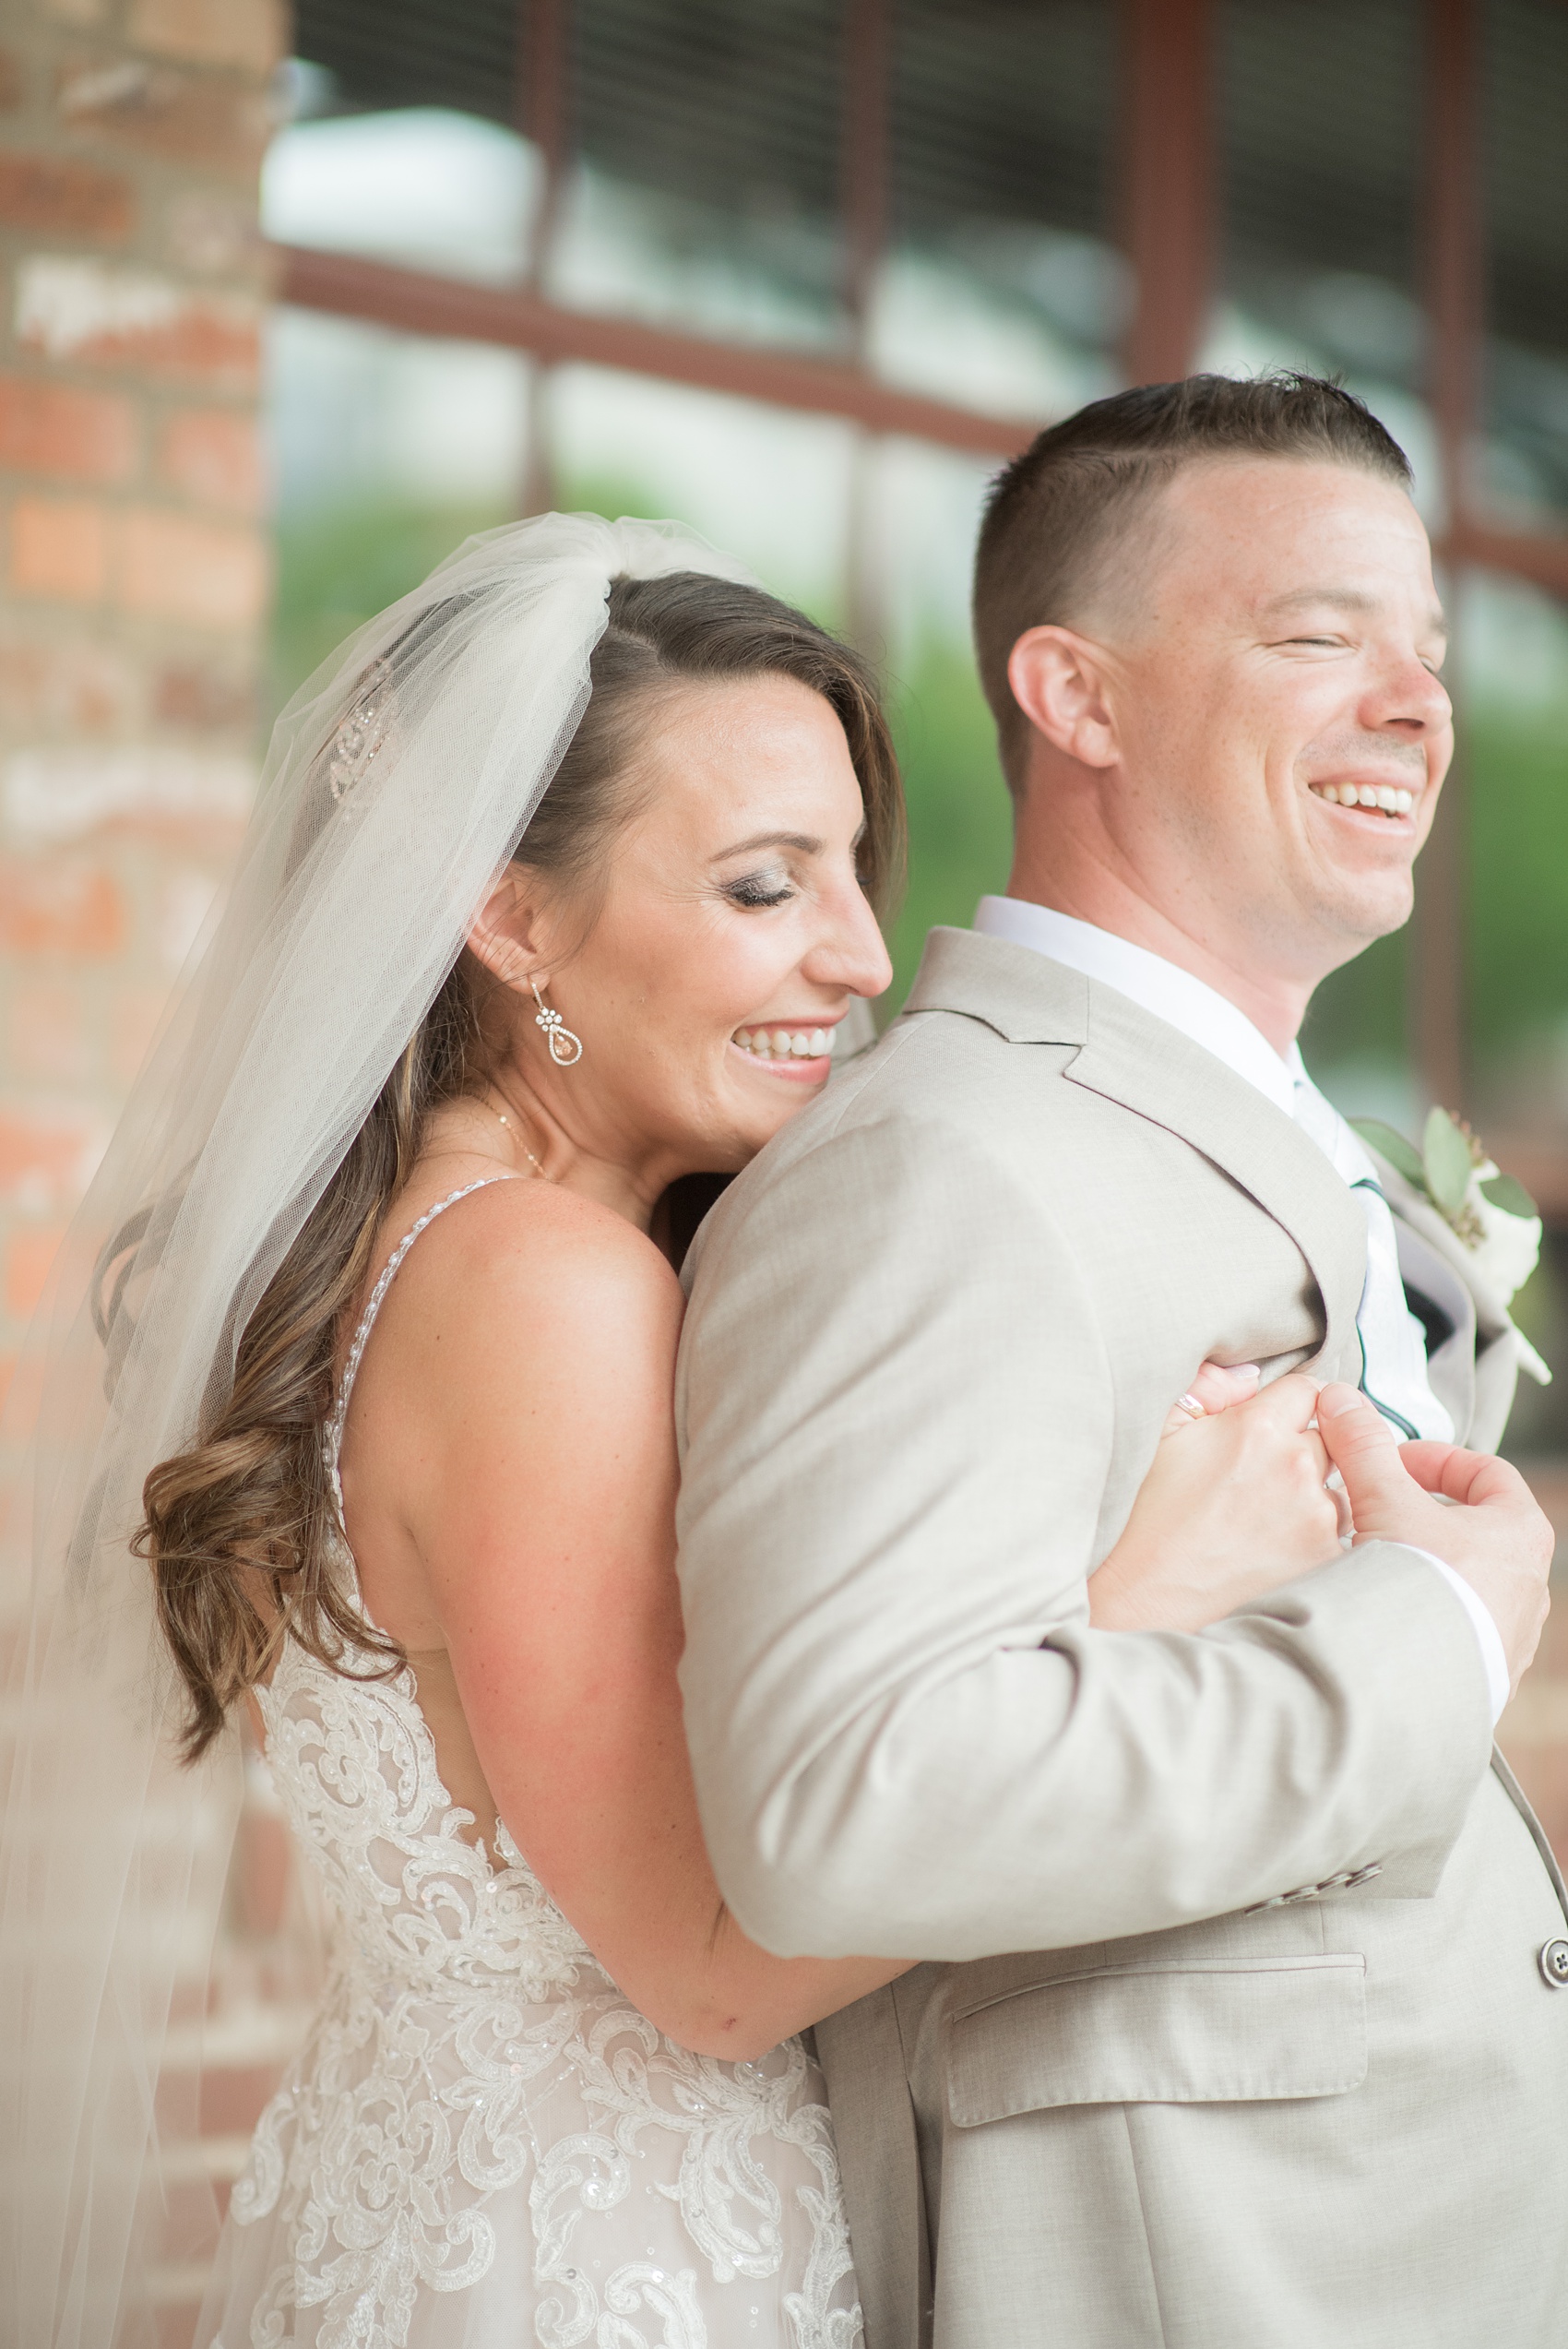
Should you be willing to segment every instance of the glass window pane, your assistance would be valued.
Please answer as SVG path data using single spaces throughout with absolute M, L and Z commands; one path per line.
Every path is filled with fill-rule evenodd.
M 468 113 L 511 126 L 518 121 L 519 66 L 519 11 L 515 0 L 442 0 L 438 8 L 426 0 L 295 0 L 292 27 L 295 54 L 328 78 L 332 104 L 350 113 L 424 106 Z
M 1523 527 L 1562 528 L 1568 517 L 1568 12 L 1558 0 L 1485 0 L 1480 15 L 1484 52 L 1483 140 L 1489 333 L 1485 353 L 1482 437 L 1476 468 L 1478 495 L 1493 518 Z
M 748 0 L 576 0 L 571 10 L 571 134 L 576 161 L 549 280 L 561 298 L 749 338 L 823 342 L 841 339 L 839 201 L 843 12 L 837 0 L 773 0 L 766 9 Z
M 530 368 L 517 354 L 489 346 L 399 334 L 361 322 L 285 308 L 275 313 L 269 330 L 267 413 L 276 490 L 277 578 L 270 681 L 274 710 L 354 626 L 413 586 L 464 536 L 513 517 L 524 475 Z
M 1269 322 L 1290 330 L 1303 323 L 1297 306 L 1304 296 L 1308 334 L 1332 342 L 1343 364 L 1372 364 L 1411 384 L 1420 345 L 1401 305 L 1359 307 L 1343 281 L 1348 276 L 1413 301 L 1419 286 L 1418 171 L 1421 122 L 1422 25 L 1417 0 L 1226 0 L 1219 18 L 1219 113 L 1224 167 L 1225 273 L 1229 290 Z
M 831 0 L 581 0 L 570 6 L 564 105 L 571 156 L 541 270 L 545 290 L 559 300 L 737 338 L 828 346 L 846 345 L 838 207 L 844 15 Z M 528 269 L 542 173 L 538 149 L 519 133 L 531 118 L 526 12 L 506 0 L 449 0 L 437 13 L 410 0 L 304 0 L 295 15 L 296 98 L 308 115 L 275 144 L 266 185 L 267 228 L 280 240 L 366 253 L 459 276 L 516 280 Z
M 1419 0 L 1224 0 L 1218 15 L 1218 129 L 1221 196 L 1219 302 L 1204 364 L 1236 373 L 1276 363 L 1340 375 L 1388 425 L 1416 464 L 1419 500 L 1431 521 L 1440 519 L 1440 487 L 1430 413 L 1420 397 L 1427 339 L 1421 302 L 1420 189 L 1424 55 Z
M 1059 414 L 1112 388 L 1128 299 L 1127 269 L 1113 243 L 1111 168 L 1116 83 L 1116 10 L 1100 0 L 1051 0 L 1045 6 L 968 6 L 965 0 L 905 0 L 896 12 L 892 108 L 891 248 L 870 322 L 871 354 L 880 371 L 901 383 L 998 412 Z
M 264 232 L 277 243 L 359 255 L 441 275 L 501 284 L 517 281 L 527 269 L 542 177 L 536 149 L 515 133 L 469 113 L 412 107 L 384 113 L 323 116 L 294 121 L 272 139 L 262 168 L 261 209 Z

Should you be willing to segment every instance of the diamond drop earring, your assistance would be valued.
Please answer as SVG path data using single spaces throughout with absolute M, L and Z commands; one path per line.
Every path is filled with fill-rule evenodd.
M 584 1049 L 581 1040 L 564 1026 L 562 1014 L 557 1010 L 545 1005 L 538 980 L 530 979 L 530 984 L 537 1007 L 536 1024 L 545 1031 L 552 1059 L 562 1067 L 573 1066 L 582 1057 Z

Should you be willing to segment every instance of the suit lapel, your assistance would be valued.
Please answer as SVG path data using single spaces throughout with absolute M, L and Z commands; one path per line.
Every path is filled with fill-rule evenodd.
M 949 1009 L 981 1019 L 1014 1042 L 1075 1043 L 1080 1048 L 1063 1071 L 1067 1079 L 1173 1132 L 1226 1173 L 1288 1232 L 1305 1258 L 1323 1297 L 1326 1333 L 1318 1360 L 1333 1367 L 1353 1350 L 1354 1325 L 1365 1273 L 1367 1228 L 1360 1205 L 1314 1142 L 1285 1114 L 1214 1055 L 1115 991 L 1013 942 L 950 930 L 933 931 L 906 1010 Z
M 1316 1144 L 1289 1116 L 1208 1052 L 1108 988 L 1090 984 L 1090 1038 L 1065 1073 L 1068 1078 L 1177 1134 L 1239 1184 L 1288 1232 L 1306 1259 L 1324 1300 L 1325 1329 L 1320 1361 L 1336 1366 L 1351 1348 L 1366 1265 L 1366 1224 L 1360 1207 Z

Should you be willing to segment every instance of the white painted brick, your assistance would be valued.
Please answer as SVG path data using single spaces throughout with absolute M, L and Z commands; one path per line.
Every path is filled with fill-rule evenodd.
M 53 359 L 69 358 L 86 345 L 103 337 L 147 333 L 174 325 L 186 299 L 175 281 L 151 274 L 115 268 L 91 258 L 32 256 L 22 262 L 17 273 L 15 327 L 23 343 Z
M 255 786 L 255 762 L 241 754 L 157 746 L 94 747 L 89 745 L 42 746 L 12 752 L 0 770 L 0 824 L 9 840 L 30 846 L 53 845 L 77 841 L 108 822 L 130 819 L 184 819 L 243 822 L 249 814 Z

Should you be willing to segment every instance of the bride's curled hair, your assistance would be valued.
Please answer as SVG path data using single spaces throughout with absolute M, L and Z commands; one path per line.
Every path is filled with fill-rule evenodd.
M 232 1377 L 209 1392 L 194 1442 L 148 1474 L 136 1547 L 153 1566 L 159 1616 L 188 1695 L 183 1750 L 193 1761 L 214 1741 L 237 1699 L 264 1676 L 286 1635 L 337 1669 L 348 1644 L 380 1654 L 387 1675 L 407 1661 L 397 1643 L 366 1624 L 343 1580 L 321 1437 L 331 1404 L 334 1354 L 346 1316 L 363 1291 L 385 1214 L 410 1174 L 434 1109 L 486 1083 L 496 1050 L 486 1007 L 496 984 L 464 948 L 238 1337 Z M 778 675 L 797 680 L 826 699 L 841 721 L 864 802 L 861 876 L 874 908 L 885 911 L 902 876 L 902 806 L 894 752 L 873 680 L 864 662 L 805 616 L 754 588 L 694 571 L 612 582 L 607 626 L 591 657 L 589 700 L 568 747 L 528 826 L 518 861 L 594 912 L 594 885 L 617 831 L 638 809 L 629 754 L 665 690 L 677 685 Z M 327 751 L 317 760 L 299 824 L 306 841 L 331 817 L 342 780 Z M 377 665 L 373 689 L 396 708 L 399 665 L 415 634 L 423 647 L 443 621 L 439 605 Z

